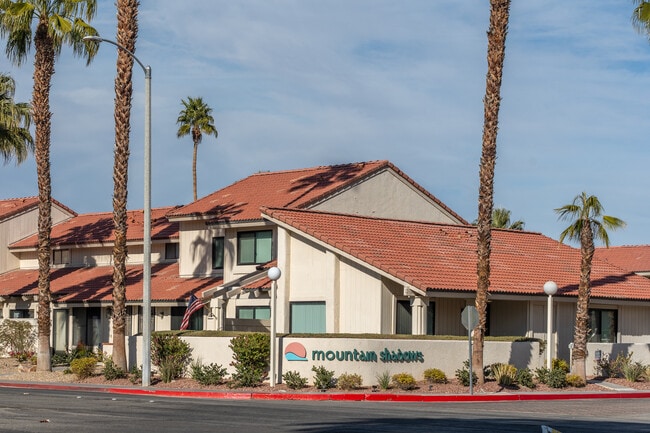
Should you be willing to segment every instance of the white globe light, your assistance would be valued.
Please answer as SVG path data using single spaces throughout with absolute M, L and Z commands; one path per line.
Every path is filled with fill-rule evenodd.
M 552 296 L 556 294 L 558 289 L 558 287 L 556 283 L 552 281 L 548 281 L 544 284 L 543 288 L 546 295 Z
M 268 270 L 267 274 L 268 278 L 273 281 L 275 281 L 279 279 L 281 275 L 281 270 L 277 267 L 272 267 Z

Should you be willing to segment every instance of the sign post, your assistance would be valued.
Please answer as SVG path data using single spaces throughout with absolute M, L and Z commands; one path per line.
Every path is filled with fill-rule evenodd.
M 474 306 L 466 306 L 463 310 L 461 314 L 461 322 L 468 331 L 469 353 L 469 379 L 470 395 L 473 395 L 473 377 L 472 354 L 472 331 L 478 324 L 478 312 Z

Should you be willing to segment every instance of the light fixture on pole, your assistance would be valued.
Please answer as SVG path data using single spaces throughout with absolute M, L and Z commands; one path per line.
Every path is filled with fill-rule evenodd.
M 281 275 L 281 270 L 277 267 L 271 267 L 267 273 L 268 278 L 272 281 L 271 294 L 271 314 L 270 321 L 271 319 L 270 342 L 270 359 L 269 372 L 270 386 L 273 387 L 276 385 L 276 373 L 277 367 L 276 363 L 277 359 L 276 328 L 276 307 L 277 281 Z
M 151 67 L 142 63 L 131 51 L 114 41 L 96 36 L 85 36 L 83 40 L 89 41 L 110 43 L 126 53 L 137 62 L 144 71 L 145 81 L 145 115 L 144 138 L 144 217 L 143 252 L 143 332 L 142 385 L 146 387 L 150 385 L 151 363 L 150 353 L 151 341 L 151 192 L 150 188 L 151 182 Z
M 552 316 L 553 318 L 552 309 L 552 297 L 557 293 L 558 287 L 556 283 L 552 281 L 547 281 L 543 287 L 545 294 L 548 295 L 547 312 L 547 353 L 546 368 L 550 370 L 552 367 L 552 330 Z

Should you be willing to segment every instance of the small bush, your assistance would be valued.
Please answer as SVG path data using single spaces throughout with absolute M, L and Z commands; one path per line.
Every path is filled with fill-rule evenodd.
M 71 371 L 80 379 L 84 379 L 93 376 L 97 362 L 96 357 L 90 357 L 78 358 L 72 361 L 70 365 Z
M 627 355 L 619 353 L 616 358 L 612 360 L 609 354 L 604 354 L 598 362 L 597 360 L 597 367 L 602 377 L 620 378 L 625 376 L 624 371 L 626 367 L 632 364 L 631 357 L 632 359 L 633 351 Z
M 470 376 L 472 379 L 472 385 L 476 384 L 477 380 L 476 376 L 472 371 L 470 374 L 469 367 L 469 360 L 465 360 L 463 364 L 463 368 L 456 370 L 455 375 L 461 384 L 465 386 L 470 386 Z
M 240 386 L 247 387 L 261 385 L 268 370 L 270 359 L 270 338 L 268 334 L 256 333 L 241 334 L 231 339 L 230 346 L 233 353 L 233 361 L 231 364 L 236 370 L 232 377 L 233 381 L 232 386 L 236 387 Z
M 569 373 L 570 369 L 569 364 L 563 359 L 554 358 L 552 361 L 552 369 L 558 369 L 564 371 L 565 373 Z
M 415 379 L 411 374 L 407 373 L 400 373 L 392 376 L 392 383 L 398 388 L 404 390 L 411 390 L 416 388 L 417 383 Z
M 424 379 L 431 383 L 443 383 L 443 384 L 448 382 L 446 375 L 442 370 L 435 368 L 431 368 L 424 371 Z
M 570 386 L 578 388 L 585 387 L 586 385 L 586 381 L 580 376 L 576 374 L 570 374 L 566 375 L 566 384 Z
M 36 340 L 36 332 L 35 327 L 26 321 L 5 319 L 0 325 L 0 348 L 16 354 L 23 354 L 31 352 L 33 351 Z M 25 360 L 32 358 L 29 355 Z
M 515 366 L 508 364 L 499 363 L 492 365 L 491 370 L 495 379 L 500 386 L 511 386 L 516 382 L 517 370 Z
M 211 385 L 217 385 L 223 383 L 225 378 L 227 375 L 227 369 L 216 363 L 211 363 L 207 365 L 204 365 L 198 360 L 191 364 L 191 375 L 192 379 L 196 380 L 199 384 L 208 386 Z
M 391 375 L 389 371 L 384 371 L 376 376 L 379 388 L 383 389 L 381 390 L 386 390 L 390 389 L 391 385 Z
M 324 366 L 313 366 L 311 370 L 315 372 L 314 381 L 314 386 L 320 390 L 327 389 L 334 387 L 334 371 L 327 370 Z
M 131 369 L 130 372 L 129 376 L 129 380 L 132 384 L 136 384 L 141 382 L 142 378 L 142 368 L 134 365 Z
M 282 377 L 284 382 L 287 386 L 289 388 L 294 390 L 301 389 L 307 385 L 308 379 L 301 377 L 300 373 L 296 371 L 287 371 Z
M 559 388 L 563 388 L 567 386 L 567 374 L 564 370 L 560 369 L 552 369 L 548 374 L 547 381 L 546 383 L 549 387 L 558 389 Z
M 539 367 L 541 368 L 537 368 L 535 374 L 537 379 L 539 383 L 543 384 L 547 384 L 550 371 L 548 368 L 544 367 Z
M 361 388 L 362 384 L 362 377 L 358 374 L 351 374 L 345 373 L 340 375 L 337 381 L 337 388 L 343 390 L 355 390 Z
M 536 385 L 533 379 L 533 374 L 529 368 L 523 368 L 517 370 L 516 382 L 520 385 L 532 389 L 536 387 Z
M 636 363 L 631 363 L 623 367 L 623 372 L 622 370 L 623 375 L 627 381 L 631 382 L 635 382 L 639 381 L 643 379 L 645 374 L 646 368 L 644 365 L 638 362 L 634 362 Z
M 151 345 L 151 357 L 152 363 L 158 367 L 163 382 L 167 383 L 184 375 L 186 369 L 191 361 L 191 353 L 192 349 L 188 343 L 182 340 L 176 335 L 162 334 L 153 334 Z
M 103 374 L 106 380 L 112 381 L 118 379 L 125 378 L 128 376 L 126 372 L 120 368 L 116 366 L 112 360 L 109 356 L 104 362 L 104 367 Z

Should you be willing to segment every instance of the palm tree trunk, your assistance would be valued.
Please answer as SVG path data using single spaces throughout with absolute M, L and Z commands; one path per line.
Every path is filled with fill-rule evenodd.
M 125 342 L 126 334 L 126 294 L 127 226 L 128 164 L 130 152 L 129 147 L 130 118 L 132 95 L 132 81 L 133 57 L 122 50 L 118 50 L 117 71 L 115 82 L 115 149 L 114 170 L 113 217 L 115 232 L 115 242 L 113 250 L 113 349 L 113 361 L 116 367 L 126 371 L 127 367 Z M 131 52 L 135 52 L 135 42 L 137 35 L 137 14 L 138 0 L 117 0 L 118 18 L 117 42 Z
M 473 334 L 473 347 L 472 356 L 473 372 L 476 376 L 478 383 L 484 383 L 483 361 L 484 338 L 487 326 L 487 298 L 490 282 L 491 221 L 493 206 L 493 191 L 499 111 L 501 98 L 500 94 L 505 53 L 505 44 L 509 15 L 510 0 L 491 0 L 490 27 L 488 31 L 488 50 L 487 55 L 488 69 L 486 79 L 486 92 L 484 102 L 484 122 L 481 160 L 479 178 L 480 182 L 479 191 L 477 231 L 477 288 L 475 304 L 479 315 L 479 323 Z
M 199 142 L 195 137 L 193 141 L 194 142 L 193 153 L 192 173 L 193 179 L 193 200 L 197 202 L 197 174 L 196 170 L 197 156 L 198 146 Z
M 51 351 L 50 346 L 51 324 L 50 268 L 51 250 L 50 238 L 52 225 L 51 214 L 50 138 L 51 130 L 51 116 L 49 102 L 49 95 L 51 80 L 54 73 L 54 53 L 53 42 L 47 31 L 48 25 L 47 21 L 40 21 L 37 27 L 35 38 L 35 50 L 33 104 L 33 115 L 35 126 L 35 155 L 37 175 L 39 203 L 38 208 L 38 305 L 38 339 L 37 370 L 42 371 L 51 371 Z
M 590 297 L 590 281 L 591 265 L 594 253 L 594 245 L 592 228 L 588 221 L 582 225 L 581 234 L 581 257 L 580 278 L 578 290 L 578 297 L 576 311 L 576 319 L 574 337 L 574 346 L 572 352 L 572 373 L 578 375 L 586 380 L 587 337 L 589 332 L 588 325 L 588 309 Z

